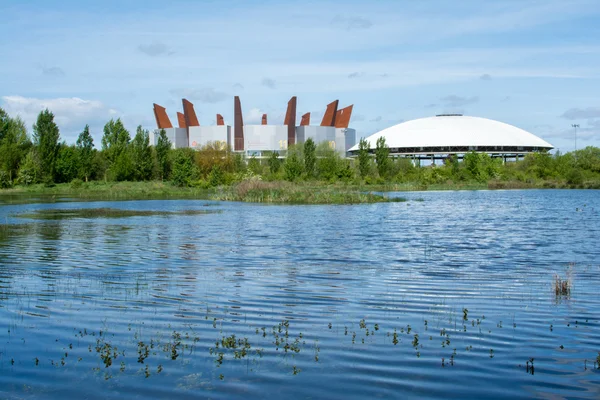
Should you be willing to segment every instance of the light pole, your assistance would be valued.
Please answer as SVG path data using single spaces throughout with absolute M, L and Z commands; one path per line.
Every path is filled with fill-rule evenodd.
M 580 125 L 578 124 L 573 124 L 571 125 L 574 129 L 575 137 L 575 151 L 577 151 L 577 127 L 578 129 Z

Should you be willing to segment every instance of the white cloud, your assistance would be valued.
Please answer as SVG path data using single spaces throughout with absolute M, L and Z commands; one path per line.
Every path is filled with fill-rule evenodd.
M 2 106 L 10 116 L 20 116 L 25 122 L 30 130 L 37 119 L 38 114 L 43 110 L 47 108 L 55 115 L 54 119 L 61 131 L 61 137 L 69 142 L 81 131 L 86 124 L 100 126 L 112 118 L 117 118 L 121 114 L 116 110 L 111 108 L 99 101 L 93 100 L 84 100 L 80 98 L 63 98 L 45 99 L 31 98 L 20 96 L 2 96 Z
M 252 108 L 249 112 L 245 113 L 243 118 L 244 124 L 251 125 L 261 124 L 262 120 L 262 116 L 265 112 L 261 110 L 258 108 Z

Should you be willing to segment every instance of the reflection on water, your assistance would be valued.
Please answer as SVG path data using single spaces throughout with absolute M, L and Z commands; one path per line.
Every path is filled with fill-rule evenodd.
M 177 397 L 264 397 L 266 393 L 288 397 L 500 397 L 564 396 L 597 398 L 600 354 L 599 286 L 600 199 L 595 191 L 501 191 L 495 192 L 432 192 L 401 194 L 413 202 L 348 206 L 271 206 L 231 203 L 210 203 L 190 200 L 7 205 L 0 208 L 0 324 L 3 330 L 0 348 L 0 397 Z M 569 280 L 569 292 L 555 292 L 555 276 Z

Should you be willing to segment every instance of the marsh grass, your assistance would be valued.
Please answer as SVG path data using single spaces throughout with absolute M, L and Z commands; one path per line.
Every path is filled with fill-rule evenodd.
M 571 278 L 569 277 L 563 278 L 555 274 L 554 279 L 554 291 L 556 296 L 569 296 L 571 292 L 572 284 Z
M 352 188 L 337 186 L 330 186 L 303 184 L 295 184 L 279 181 L 272 182 L 250 179 L 228 188 L 223 188 L 212 196 L 213 200 L 237 201 L 263 203 L 312 204 L 347 204 L 389 202 L 402 202 L 407 200 L 399 197 L 389 197 L 379 194 L 370 193 Z
M 565 276 L 566 277 L 562 277 L 557 274 L 554 275 L 554 281 L 553 286 L 554 292 L 556 297 L 566 297 L 570 296 L 573 287 L 572 270 L 574 265 L 572 262 L 567 268 Z

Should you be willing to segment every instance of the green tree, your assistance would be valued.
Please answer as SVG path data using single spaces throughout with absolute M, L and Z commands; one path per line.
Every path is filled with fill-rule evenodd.
M 339 170 L 341 165 L 339 156 L 336 151 L 329 146 L 328 142 L 323 142 L 318 146 L 317 153 L 318 155 L 316 168 L 319 179 L 327 181 L 335 181 L 338 177 Z
M 18 183 L 25 185 L 29 185 L 37 182 L 40 172 L 39 161 L 37 157 L 37 154 L 33 148 L 27 154 L 21 164 L 18 173 Z
M 316 158 L 316 147 L 315 143 L 312 138 L 308 138 L 304 143 L 304 167 L 306 175 L 310 178 L 314 177 L 315 172 Z
M 288 152 L 284 165 L 285 179 L 292 182 L 298 179 L 301 175 L 303 171 L 303 164 L 296 149 L 288 148 Z
M 375 156 L 377 167 L 378 173 L 381 178 L 387 177 L 390 166 L 390 161 L 389 156 L 390 150 L 386 143 L 385 137 L 381 136 L 376 143 Z
M 361 138 L 359 142 L 358 160 L 359 164 L 359 171 L 362 178 L 366 177 L 368 175 L 370 168 L 370 161 L 371 163 L 369 152 L 370 144 L 365 138 Z
M 173 163 L 173 167 L 171 177 L 174 185 L 184 187 L 188 187 L 192 185 L 192 182 L 197 176 L 196 166 L 194 164 L 194 150 L 185 148 L 187 149 L 179 149 L 175 151 L 175 155 Z
M 158 167 L 161 180 L 164 180 L 168 176 L 170 168 L 169 152 L 171 148 L 171 143 L 166 134 L 166 130 L 162 129 L 159 132 L 159 134 L 156 146 L 156 154 Z
M 480 154 L 474 151 L 470 151 L 464 155 L 463 161 L 466 169 L 470 178 L 479 181 L 484 181 L 485 177 L 481 170 L 481 165 Z
M 89 127 L 87 124 L 84 129 L 80 134 L 77 139 L 76 144 L 78 150 L 80 171 L 86 182 L 87 182 L 92 173 L 94 154 L 94 150 L 93 139 L 89 131 Z
M 8 117 L 4 118 L 1 113 L 4 111 L 0 109 L 0 170 L 4 170 L 8 175 L 8 179 L 12 181 L 16 179 L 19 166 L 29 150 L 31 146 L 31 142 L 28 137 L 25 123 L 19 117 L 12 119 Z
M 254 153 L 250 158 L 248 162 L 248 169 L 253 173 L 259 175 L 261 174 L 262 170 L 260 162 L 255 156 Z
M 268 161 L 269 169 L 269 170 L 272 175 L 276 175 L 279 171 L 281 165 L 281 161 L 280 161 L 278 152 L 274 151 L 269 155 Z
M 59 148 L 59 141 L 60 135 L 58 126 L 54 123 L 54 114 L 46 108 L 39 113 L 37 120 L 33 127 L 33 141 L 39 157 L 40 165 L 40 171 L 42 180 L 46 182 L 54 182 L 54 177 L 56 164 Z
M 134 172 L 134 179 L 139 180 L 147 180 L 151 179 L 153 166 L 152 151 L 149 142 L 149 134 L 148 130 L 144 130 L 141 125 L 137 127 L 136 134 L 131 144 L 132 157 Z
M 128 180 L 133 177 L 133 164 L 131 160 L 131 155 L 128 150 L 129 144 L 131 139 L 129 133 L 125 128 L 120 118 L 116 120 L 111 119 L 104 127 L 104 133 L 102 139 L 102 149 L 108 163 L 108 171 L 111 179 L 119 181 Z
M 60 146 L 56 163 L 55 181 L 58 183 L 70 182 L 77 177 L 79 170 L 79 157 L 77 148 L 74 146 L 68 146 L 63 142 Z

